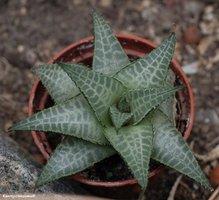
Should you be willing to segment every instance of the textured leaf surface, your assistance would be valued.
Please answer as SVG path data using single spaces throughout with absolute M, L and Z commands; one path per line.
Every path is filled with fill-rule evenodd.
M 172 58 L 174 51 L 176 38 L 175 40 L 175 33 L 171 33 L 170 36 L 165 39 L 159 47 L 135 62 L 132 63 L 128 65 L 123 69 L 115 75 L 115 78 L 119 80 L 127 87 L 131 89 L 149 88 L 154 87 L 160 86 L 164 81 L 166 77 L 170 62 Z
M 112 76 L 129 63 L 129 61 L 128 57 L 124 51 L 116 37 L 114 35 L 112 30 L 102 17 L 95 12 L 93 13 L 94 31 L 95 40 L 94 43 L 94 50 L 93 65 L 92 63 L 93 70 L 104 74 L 110 76 Z
M 38 179 L 37 184 L 39 186 L 58 179 L 62 177 L 74 174 L 83 170 L 89 167 L 105 158 L 110 156 L 114 154 L 115 150 L 112 148 L 107 146 L 103 146 L 91 143 L 83 140 L 70 137 L 66 137 L 62 143 L 58 146 L 48 161 Z
M 170 120 L 174 122 L 175 118 L 176 109 L 175 106 L 176 108 L 175 100 L 175 96 L 171 97 L 167 98 L 169 99 L 164 100 L 159 107 L 160 110 L 168 116 Z M 173 86 L 175 81 L 175 76 L 174 72 L 170 69 L 169 68 L 168 74 L 164 83 L 164 86 Z
M 109 128 L 105 130 L 105 134 L 108 139 L 116 151 L 120 154 L 127 164 L 132 172 L 134 176 L 142 188 L 145 189 L 147 185 L 147 181 L 148 177 L 147 177 L 152 146 L 153 140 L 152 138 L 153 136 L 152 126 L 150 122 L 144 122 L 144 124 L 140 124 L 136 126 L 132 126 L 122 127 L 117 133 L 115 129 L 113 128 Z
M 117 130 L 118 128 L 119 130 L 119 128 L 130 120 L 132 116 L 132 113 L 125 113 L 121 112 L 117 109 L 115 105 L 114 105 L 110 107 L 110 111 L 111 119 L 113 123 Z
M 181 88 L 177 87 L 170 87 L 168 88 L 163 88 L 145 89 L 133 90 L 128 92 L 125 96 L 125 97 L 128 103 L 129 102 L 131 109 L 132 114 L 133 112 L 133 120 L 135 124 L 136 124 L 142 120 L 147 114 L 150 110 L 154 108 L 160 104 L 166 99 L 169 97 L 174 95 L 176 91 L 177 91 Z
M 154 146 L 152 154 L 152 158 L 190 177 L 200 183 L 207 188 L 211 188 L 207 179 L 200 168 L 192 152 L 187 145 L 184 140 L 181 134 L 168 119 L 167 116 L 158 110 L 154 114 L 153 124 L 153 128 L 155 132 L 154 141 Z
M 104 125 L 108 125 L 110 123 L 109 114 L 109 110 L 110 106 L 116 103 L 124 92 L 125 88 L 120 82 L 112 78 L 105 76 L 101 74 L 73 64 L 66 64 L 62 63 L 61 65 L 62 67 L 76 84 L 81 91 L 87 99 L 95 112 L 98 118 Z
M 121 98 L 117 105 L 119 110 L 122 112 L 126 112 L 130 113 L 131 111 L 129 103 L 127 102 L 126 98 L 122 97 Z
M 72 98 L 80 93 L 79 89 L 77 88 L 75 84 L 66 73 L 61 68 L 61 67 L 56 64 L 44 64 L 34 69 L 35 72 L 40 79 L 41 81 L 48 91 L 50 95 L 56 103 L 61 103 Z
M 103 129 L 86 100 L 82 95 L 78 96 L 65 102 L 65 103 L 54 106 L 37 113 L 20 122 L 16 123 L 12 128 L 14 130 L 29 130 L 48 131 L 60 133 L 77 137 L 96 143 L 102 144 L 106 144 L 107 142 L 106 138 L 105 138 L 103 133 Z

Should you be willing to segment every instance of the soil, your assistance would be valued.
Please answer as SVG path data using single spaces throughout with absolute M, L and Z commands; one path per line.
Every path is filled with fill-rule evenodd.
M 30 68 L 41 63 L 46 63 L 64 47 L 69 44 L 91 34 L 92 30 L 91 18 L 90 15 L 93 7 L 97 8 L 105 17 L 116 32 L 122 32 L 136 34 L 151 40 L 156 44 L 159 44 L 169 31 L 173 23 L 176 23 L 177 43 L 175 56 L 183 67 L 187 74 L 191 83 L 196 100 L 196 118 L 194 126 L 189 142 L 193 144 L 193 150 L 197 153 L 205 155 L 213 149 L 219 142 L 218 132 L 219 124 L 219 70 L 218 66 L 219 62 L 219 40 L 218 33 L 219 5 L 218 1 L 208 0 L 203 1 L 189 0 L 179 1 L 181 0 L 138 0 L 134 1 L 128 0 L 86 0 L 82 1 L 78 0 L 28 0 L 22 0 L 18 1 L 8 0 L 1 0 L 0 5 L 0 123 L 0 129 L 7 131 L 13 122 L 26 118 L 27 112 L 28 98 L 31 87 L 36 79 L 32 73 Z M 168 169 L 148 186 L 146 198 L 152 200 L 167 200 L 171 189 L 179 174 L 173 170 Z M 205 189 L 190 179 L 183 177 L 174 196 L 176 200 L 182 199 L 193 200 L 207 200 L 212 193 Z M 32 139 L 30 132 L 18 132 L 15 134 L 10 133 L 12 138 L 31 153 L 35 159 L 42 163 L 44 162 Z M 218 159 L 215 159 L 210 162 L 205 162 L 199 161 L 203 170 L 208 174 L 210 169 L 218 164 Z
M 91 180 L 100 181 L 117 181 L 128 180 L 133 178 L 133 176 L 131 172 L 125 162 L 121 159 L 119 155 L 117 155 L 117 154 L 105 159 L 98 163 L 94 164 L 95 165 L 87 169 L 80 173 L 82 176 L 87 178 Z M 156 169 L 161 166 L 161 164 L 153 160 L 150 161 L 149 172 Z
M 102 181 L 114 181 L 125 180 L 133 178 L 133 176 L 127 166 L 124 162 L 119 156 L 120 155 L 114 155 L 110 157 L 105 159 L 98 163 L 94 164 L 95 165 L 91 167 L 84 171 L 80 173 L 82 176 L 87 178 L 91 180 Z
M 118 181 L 131 179 L 134 177 L 133 176 L 125 162 L 122 160 L 118 154 L 117 154 L 105 159 L 98 163 L 94 164 L 95 165 L 91 167 L 84 171 L 80 173 L 82 176 L 87 178 L 91 180 L 102 181 Z M 150 163 L 149 171 L 151 171 L 155 169 L 160 166 L 161 166 L 161 164 L 153 160 L 151 160 Z

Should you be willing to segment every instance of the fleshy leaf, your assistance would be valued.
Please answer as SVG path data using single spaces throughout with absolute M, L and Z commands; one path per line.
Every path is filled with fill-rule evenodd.
M 174 122 L 175 118 L 176 109 L 175 96 L 171 97 L 167 98 L 169 99 L 164 100 L 159 107 L 160 110 L 168 116 L 170 120 Z M 175 79 L 175 75 L 174 73 L 170 68 L 168 74 L 164 83 L 164 86 L 170 86 L 170 87 L 174 85 Z
M 130 105 L 131 111 L 133 114 L 133 118 L 134 124 L 136 124 L 142 120 L 147 114 L 150 110 L 154 108 L 160 104 L 166 99 L 169 97 L 174 95 L 176 91 L 177 91 L 181 88 L 179 87 L 170 87 L 166 88 L 162 88 L 146 89 L 132 90 L 127 93 L 124 97 Z
M 173 86 L 176 78 L 175 73 L 171 70 L 173 69 L 169 68 L 166 78 L 165 77 L 165 82 L 164 83 L 160 85 L 160 87 L 163 86 Z
M 174 126 L 171 121 L 169 121 L 168 117 L 160 111 L 158 110 L 154 112 L 153 123 L 153 128 L 155 133 L 154 140 L 154 146 L 152 154 L 152 158 L 188 176 L 198 182 L 205 187 L 210 189 L 211 187 L 207 179 L 200 168 L 192 152 L 189 147 L 185 142 L 181 134 Z
M 123 125 L 127 123 L 131 118 L 132 117 L 132 113 L 128 113 L 122 112 L 117 109 L 115 105 L 114 105 L 110 107 L 110 111 L 111 119 L 113 123 L 117 130 L 118 129 L 122 127 L 122 125 Z
M 104 146 L 96 144 L 91 143 L 83 140 L 68 136 L 62 142 L 56 149 L 48 161 L 46 165 L 40 175 L 37 181 L 37 186 L 40 186 L 52 181 L 59 179 L 59 178 L 71 175 L 81 171 L 89 167 L 105 158 L 110 156 L 114 154 L 115 150 L 108 146 Z
M 126 99 L 127 98 L 122 97 L 118 103 L 117 105 L 119 110 L 122 112 L 126 112 L 130 113 L 131 111 L 130 106 Z
M 104 144 L 108 143 L 103 133 L 103 129 L 96 117 L 93 111 L 90 107 L 83 95 L 80 95 L 76 97 L 61 104 L 56 105 L 35 114 L 29 117 L 24 120 L 17 123 L 10 129 L 15 130 L 27 130 L 50 131 L 56 133 L 60 133 L 73 136 L 87 140 L 94 143 Z
M 66 64 L 68 63 L 60 63 L 60 64 L 63 69 L 70 77 L 73 80 L 84 95 L 88 101 L 95 112 L 98 118 L 104 125 L 108 125 L 110 123 L 109 114 L 109 110 L 110 106 L 116 103 L 124 92 L 125 91 L 125 87 L 118 81 L 113 78 L 105 76 L 100 73 L 96 72 L 94 72 L 83 67 L 79 67 L 79 66 L 72 63 Z
M 105 134 L 107 138 L 116 151 L 120 154 L 129 167 L 137 181 L 144 191 L 147 185 L 147 181 L 148 177 L 147 177 L 150 159 L 152 147 L 153 139 L 152 140 L 153 135 L 152 126 L 150 122 L 149 121 L 145 122 L 144 120 L 144 124 L 139 124 L 135 126 L 126 126 L 119 129 L 118 134 L 116 130 L 116 129 L 112 127 L 108 128 L 105 130 Z
M 123 69 L 116 74 L 115 78 L 121 81 L 124 85 L 130 89 L 139 89 L 144 88 L 159 87 L 164 81 L 167 75 L 168 70 L 170 62 L 172 58 L 174 51 L 176 38 L 175 37 L 175 33 L 171 33 L 162 43 L 160 46 L 142 58 L 128 65 Z
M 128 64 L 129 64 L 129 60 L 121 45 L 115 36 L 111 28 L 100 15 L 95 12 L 93 14 L 94 30 L 94 34 L 95 38 L 94 43 L 94 51 L 93 62 L 92 67 L 94 71 L 102 73 L 109 76 L 112 76 Z
M 48 91 L 50 95 L 56 103 L 61 103 L 74 97 L 80 93 L 79 89 L 77 88 L 75 84 L 66 73 L 61 68 L 61 67 L 56 64 L 44 64 L 34 69 L 34 71 Z

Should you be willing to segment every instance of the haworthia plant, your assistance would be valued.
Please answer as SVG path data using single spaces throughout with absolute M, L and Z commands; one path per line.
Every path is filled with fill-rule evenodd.
M 115 106 L 117 105 L 114 105 L 110 107 L 110 114 L 112 122 L 116 129 L 119 129 L 120 128 L 126 123 L 130 120 L 133 115 L 132 113 L 128 112 L 122 112 Z
M 77 173 L 84 169 L 88 168 L 91 164 L 93 164 L 101 160 L 114 154 L 115 150 L 109 147 L 110 146 L 97 145 L 87 141 L 67 136 L 62 142 L 56 149 L 44 168 L 37 182 L 37 185 L 42 185 L 62 177 L 65 176 Z
M 38 187 L 62 177 L 77 173 L 114 154 L 118 153 L 125 162 L 141 187 L 143 192 L 146 189 L 150 158 L 154 159 L 192 178 L 206 187 L 210 188 L 208 181 L 198 165 L 193 154 L 174 125 L 175 104 L 174 95 L 182 87 L 174 86 L 175 77 L 169 66 L 173 56 L 176 39 L 175 33 L 171 33 L 161 44 L 158 48 L 141 58 L 133 62 L 129 61 L 128 57 L 110 27 L 99 14 L 93 13 L 94 25 L 94 48 L 93 63 L 90 70 L 81 64 L 69 63 L 43 64 L 34 70 L 55 102 L 54 106 L 37 113 L 15 124 L 11 130 L 35 130 L 64 134 L 64 139 L 51 156 L 38 179 Z
M 174 97 L 174 96 L 171 97 L 162 102 L 160 106 L 159 105 L 160 110 L 164 112 L 174 124 L 174 116 L 176 112 L 176 101 Z M 174 72 L 170 69 L 169 68 L 168 74 L 163 84 L 159 86 L 163 87 L 162 86 L 162 85 L 165 86 L 173 86 L 175 81 L 175 76 Z
M 133 120 L 134 124 L 136 124 L 140 122 L 148 113 L 151 109 L 155 108 L 156 106 L 160 104 L 166 99 L 171 96 L 175 94 L 176 91 L 180 89 L 179 87 L 167 87 L 169 88 L 162 87 L 162 88 L 142 89 L 134 90 L 130 90 L 128 93 L 123 96 L 127 99 L 125 100 L 129 103 L 131 111 L 133 114 Z
M 94 32 L 95 39 L 94 44 L 94 48 L 93 67 L 93 71 L 100 72 L 104 74 L 109 76 L 113 76 L 116 73 L 126 65 L 130 63 L 128 57 L 120 44 L 117 39 L 114 35 L 112 30 L 110 27 L 101 16 L 94 12 L 93 14 Z
M 147 122 L 141 123 L 137 125 L 131 125 L 123 127 L 118 131 L 117 132 L 115 128 L 108 128 L 105 130 L 105 134 L 107 138 L 115 149 L 120 154 L 131 170 L 139 183 L 143 190 L 145 190 L 147 185 L 147 179 L 145 178 L 148 174 L 149 162 L 151 155 L 153 140 L 153 134 L 152 125 L 150 121 L 151 120 L 143 120 Z
M 92 71 L 74 64 L 64 64 L 62 63 L 60 64 L 62 68 L 70 77 L 76 84 L 77 86 L 87 99 L 96 114 L 98 118 L 104 125 L 108 125 L 109 123 L 108 111 L 111 105 L 117 102 L 124 92 L 125 88 L 122 83 L 113 78 L 100 74 L 102 73 Z
M 50 95 L 57 104 L 61 103 L 74 97 L 79 94 L 81 93 L 75 84 L 66 73 L 60 66 L 56 64 L 52 65 L 46 65 L 46 64 L 39 67 L 33 69 L 33 70 L 40 79 L 43 84 L 44 85 L 45 85 Z
M 146 55 L 138 60 L 126 66 L 118 72 L 115 76 L 115 78 L 119 80 L 130 89 L 135 89 L 146 88 L 157 87 L 164 82 L 165 78 L 166 78 L 170 63 L 174 52 L 176 38 L 175 40 L 175 33 L 171 33 L 162 43 L 161 45 L 150 53 Z
M 165 114 L 158 110 L 157 109 L 154 113 L 152 120 L 153 122 L 153 128 L 155 136 L 154 137 L 154 148 L 152 154 L 152 158 L 166 165 L 171 167 L 184 174 L 199 182 L 206 187 L 209 187 L 208 181 L 204 175 L 201 171 L 199 166 L 192 152 L 189 147 L 184 141 L 183 137 L 173 125 L 171 121 L 167 118 Z
M 108 143 L 103 134 L 103 127 L 101 126 L 94 113 L 85 99 L 81 94 L 61 104 L 56 105 L 45 110 L 37 113 L 26 119 L 22 121 L 17 123 L 13 128 L 17 130 L 30 130 L 51 131 L 57 133 L 62 133 L 66 135 L 74 136 L 95 143 L 104 144 Z

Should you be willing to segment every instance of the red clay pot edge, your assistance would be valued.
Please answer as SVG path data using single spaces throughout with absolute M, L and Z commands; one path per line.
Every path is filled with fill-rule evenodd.
M 189 103 L 190 105 L 190 109 L 188 126 L 184 135 L 184 139 L 186 140 L 188 139 L 191 132 L 194 121 L 194 111 L 195 113 L 194 106 L 195 108 L 194 102 L 194 98 L 190 84 L 185 74 L 178 63 L 174 58 L 171 63 L 174 65 L 175 69 L 182 79 L 188 91 L 188 95 L 190 99 Z M 95 186 L 112 187 L 117 187 L 127 185 L 132 185 L 137 183 L 136 179 L 132 179 L 120 181 L 111 182 L 95 181 L 87 179 L 83 177 L 78 173 L 72 177 L 75 180 L 86 184 Z M 93 35 L 85 38 L 66 47 L 51 60 L 49 61 L 50 65 L 60 58 L 64 54 L 71 49 L 93 40 L 94 39 Z M 117 39 L 122 38 L 123 38 L 135 40 L 144 43 L 144 44 L 153 47 L 151 48 L 156 48 L 156 46 L 152 42 L 148 40 L 135 35 L 123 34 L 116 34 Z M 30 97 L 29 99 L 28 114 L 30 117 L 33 113 L 33 101 L 35 97 L 35 93 L 38 86 L 41 80 L 37 80 L 34 85 L 31 91 Z M 32 131 L 32 134 L 34 141 L 40 150 L 44 158 L 47 160 L 49 159 L 49 156 L 44 147 L 42 143 L 39 141 L 38 136 L 36 131 Z M 164 170 L 164 166 L 161 166 L 149 173 L 148 177 L 150 178 L 151 177 L 159 173 Z

